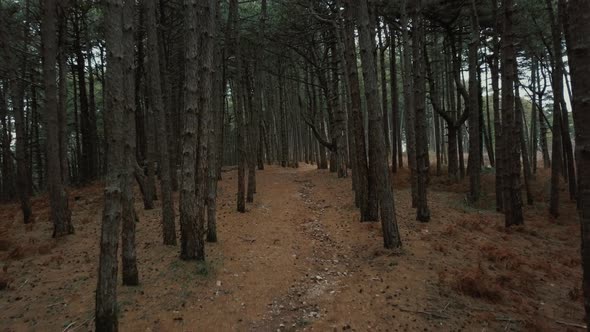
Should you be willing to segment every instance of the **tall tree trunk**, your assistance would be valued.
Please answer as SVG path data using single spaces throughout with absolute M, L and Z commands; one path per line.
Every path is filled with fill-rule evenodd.
M 150 85 L 150 100 L 152 103 L 152 108 L 157 118 L 156 123 L 158 137 L 159 153 L 161 199 L 162 213 L 162 229 L 163 243 L 166 245 L 176 245 L 176 238 L 174 206 L 172 196 L 172 190 L 170 162 L 166 129 L 167 127 L 166 114 L 162 97 L 162 85 L 159 52 L 156 12 L 156 5 L 157 0 L 146 0 L 146 26 L 147 30 L 149 59 L 148 74 L 148 81 Z
M 515 90 L 515 125 L 516 135 L 518 135 L 520 146 L 520 153 L 522 157 L 524 182 L 527 198 L 527 205 L 533 205 L 533 198 L 530 183 L 532 178 L 532 174 L 526 140 L 526 132 L 523 125 L 524 109 L 520 98 L 519 89 L 518 68 L 515 60 L 515 70 L 514 68 L 515 78 L 514 84 Z
M 415 1 L 416 11 L 413 20 L 414 27 L 412 44 L 414 63 L 413 61 L 415 120 L 416 164 L 417 206 L 416 217 L 417 221 L 427 222 L 431 219 L 427 201 L 427 185 L 429 168 L 428 149 L 425 100 L 426 96 L 425 89 L 425 80 L 424 57 L 425 29 L 422 14 L 422 0 Z
M 41 25 L 42 39 L 43 72 L 45 91 L 45 117 L 47 141 L 47 167 L 49 190 L 51 209 L 51 217 L 54 226 L 53 237 L 60 237 L 74 233 L 74 228 L 71 221 L 71 214 L 68 203 L 68 195 L 62 182 L 60 157 L 59 150 L 59 129 L 56 78 L 57 45 L 56 30 L 56 0 L 48 0 L 43 2 L 43 13 Z
M 475 0 L 471 0 L 471 13 L 470 17 L 471 23 L 471 38 L 469 44 L 469 97 L 466 101 L 469 105 L 469 151 L 468 170 L 470 182 L 470 187 L 469 198 L 472 203 L 479 201 L 481 186 L 481 145 L 480 118 L 479 91 L 480 83 L 478 80 L 478 53 L 480 36 L 479 25 Z
M 533 58 L 531 66 L 531 75 L 532 95 L 533 101 L 531 109 L 531 125 L 530 136 L 531 147 L 530 152 L 531 164 L 533 176 L 537 173 L 537 154 L 539 143 L 538 129 L 537 127 L 539 123 L 537 118 L 538 112 L 537 106 L 535 103 L 534 98 L 537 88 L 540 83 L 537 81 L 537 77 L 536 73 L 538 64 L 537 60 Z
M 570 132 L 569 115 L 563 89 L 564 74 L 566 70 L 563 60 L 563 52 L 561 52 L 561 37 L 559 41 L 560 45 L 559 53 L 555 48 L 556 59 L 555 57 L 556 64 L 561 70 L 561 74 L 559 81 L 562 86 L 562 90 L 554 90 L 559 92 L 559 99 L 562 119 L 561 120 L 562 128 L 563 154 L 566 165 L 568 185 L 570 200 L 575 200 L 577 195 L 576 188 L 576 169 L 574 163 L 574 157 L 571 137 Z M 563 1 L 558 1 L 558 10 L 557 23 L 561 31 L 565 25 L 567 27 L 569 23 L 568 19 L 563 16 L 566 15 Z M 569 87 L 567 80 L 565 80 L 566 87 Z M 569 39 L 565 38 L 566 45 Z
M 11 139 L 10 120 L 8 114 L 8 108 L 6 92 L 7 87 L 4 87 L 0 93 L 0 119 L 2 126 L 2 180 L 2 200 L 9 200 L 14 198 L 16 188 L 14 180 L 15 177 L 10 146 L 11 146 Z
M 68 12 L 67 7 L 68 3 L 64 2 L 58 6 L 58 56 L 57 56 L 59 75 L 58 82 L 58 121 L 60 130 L 59 135 L 59 142 L 60 164 L 62 180 L 65 186 L 70 183 L 69 168 L 67 156 L 68 142 L 67 117 L 67 50 L 67 18 Z
M 107 172 L 105 181 L 104 200 L 101 235 L 99 268 L 96 294 L 95 327 L 96 331 L 118 331 L 118 311 L 116 298 L 118 265 L 117 255 L 123 210 L 123 189 L 128 173 L 126 165 L 124 132 L 127 121 L 125 110 L 126 96 L 123 87 L 125 87 L 124 63 L 123 30 L 122 14 L 124 4 L 124 0 L 108 0 L 104 2 L 105 10 L 104 20 L 106 44 L 109 50 L 107 54 L 107 61 L 108 69 L 105 74 L 105 78 L 107 90 L 105 104 L 105 128 L 109 143 L 107 154 Z
M 590 54 L 590 2 L 583 0 L 570 0 L 567 5 L 567 12 L 569 20 L 569 25 L 566 31 L 568 42 L 568 55 L 570 63 L 573 97 L 573 115 L 575 132 L 576 162 L 578 173 L 577 187 L 578 191 L 578 200 L 577 205 L 581 227 L 581 250 L 583 273 L 583 283 L 584 305 L 586 316 L 586 321 L 590 326 L 590 201 L 590 156 L 588 152 L 590 148 L 590 65 L 588 61 Z
M 388 104 L 387 82 L 386 71 L 386 63 L 385 56 L 388 46 L 383 41 L 388 39 L 387 36 L 386 25 L 383 25 L 382 29 L 381 24 L 378 20 L 377 22 L 377 32 L 379 44 L 378 43 L 379 57 L 380 81 L 381 94 L 383 117 L 383 128 L 387 153 L 388 156 L 390 150 L 389 129 Z
M 561 106 L 561 98 L 563 98 L 563 68 L 560 64 L 562 55 L 561 48 L 561 28 L 553 12 L 552 2 L 547 0 L 546 3 L 551 22 L 552 38 L 552 51 L 553 55 L 551 59 L 552 73 L 552 89 L 554 92 L 553 115 L 552 146 L 551 182 L 550 195 L 550 204 L 549 208 L 550 214 L 554 217 L 558 217 L 559 213 L 559 187 L 560 183 L 559 176 L 564 171 L 563 166 L 563 139 L 562 130 L 563 128 Z
M 410 175 L 412 199 L 412 207 L 416 207 L 418 198 L 417 190 L 416 159 L 415 125 L 414 121 L 415 107 L 412 93 L 413 89 L 413 84 L 411 75 L 412 71 L 411 67 L 412 65 L 408 29 L 409 25 L 407 11 L 406 9 L 407 5 L 407 0 L 402 0 L 401 5 L 402 45 L 403 43 L 404 90 L 404 106 L 406 118 L 405 128 L 406 136 L 406 148 L 408 161 L 408 165 L 410 169 Z
M 82 22 L 85 18 L 83 13 L 75 13 L 73 22 L 75 35 L 74 42 L 74 48 L 76 59 L 76 64 L 78 84 L 78 88 L 80 103 L 80 112 L 82 144 L 82 176 L 81 181 L 86 182 L 91 181 L 95 179 L 96 173 L 95 144 L 93 137 L 91 127 L 96 125 L 92 121 L 89 111 L 89 107 L 86 87 L 85 68 L 85 61 L 82 48 L 81 39 Z
M 233 104 L 236 124 L 236 147 L 238 158 L 238 178 L 237 211 L 242 213 L 246 212 L 245 207 L 245 178 L 246 158 L 245 143 L 244 107 L 242 97 L 243 92 L 242 81 L 242 60 L 240 55 L 239 32 L 239 13 L 237 0 L 230 0 L 230 4 L 227 28 L 226 39 L 229 43 L 228 48 L 235 62 L 235 68 L 232 74 L 232 95 L 235 99 Z M 286 167 L 286 156 L 285 154 L 282 166 Z
M 336 165 L 335 165 L 339 178 L 347 177 L 348 175 L 346 160 L 346 118 L 344 105 L 341 105 L 339 99 L 339 93 L 340 89 L 339 84 L 339 61 L 340 47 L 339 43 L 333 43 L 330 57 L 332 70 L 331 85 L 331 96 L 333 108 L 333 124 L 332 141 L 336 146 Z M 338 35 L 335 39 L 339 40 Z
M 206 238 L 208 242 L 217 242 L 217 221 L 216 217 L 218 180 L 220 176 L 220 170 L 222 159 L 223 137 L 223 120 L 225 88 L 226 84 L 223 65 L 224 51 L 220 45 L 216 44 L 214 47 L 215 56 L 213 68 L 213 89 L 209 130 L 208 137 L 208 170 L 207 215 L 207 236 Z M 221 24 L 220 2 L 217 0 L 214 9 L 216 26 Z M 216 35 L 216 37 L 221 37 L 218 29 Z
M 196 234 L 197 238 L 196 245 L 196 260 L 205 261 L 205 203 L 207 199 L 208 176 L 207 171 L 208 139 L 209 135 L 207 126 L 210 122 L 214 95 L 213 90 L 214 86 L 213 84 L 214 72 L 213 68 L 214 44 L 214 37 L 216 33 L 215 0 L 200 0 L 200 13 L 199 17 L 202 21 L 202 25 L 200 33 L 200 63 L 199 67 L 200 77 L 200 82 L 199 86 L 200 92 L 198 136 L 199 139 L 197 147 L 197 184 L 196 196 L 197 204 L 196 208 L 197 216 Z
M 123 285 L 139 285 L 139 280 L 135 240 L 136 236 L 136 226 L 137 217 L 134 206 L 133 189 L 133 179 L 132 175 L 134 170 L 136 148 L 135 127 L 133 123 L 135 116 L 135 95 L 134 74 L 134 32 L 135 1 L 126 0 L 124 5 L 122 18 L 123 33 L 122 37 L 123 73 L 123 80 L 125 89 L 124 110 L 124 119 L 129 126 L 125 129 L 124 144 L 124 168 L 126 172 L 121 184 L 122 192 L 122 231 L 121 235 L 122 245 L 121 255 L 122 265 L 122 275 Z
M 392 25 L 389 25 L 389 42 L 390 80 L 391 108 L 391 133 L 392 141 L 391 139 L 392 162 L 392 172 L 397 172 L 398 164 L 401 169 L 403 166 L 403 161 L 400 154 L 398 157 L 398 148 L 399 140 L 398 138 L 400 129 L 398 125 L 400 119 L 399 114 L 399 101 L 397 75 L 396 43 L 395 31 Z
M 494 36 L 494 47 L 488 63 L 490 68 L 493 97 L 494 130 L 495 154 L 496 158 L 495 171 L 495 186 L 496 208 L 497 211 L 503 211 L 503 202 L 502 193 L 503 191 L 502 178 L 504 171 L 504 146 L 502 134 L 502 120 L 500 110 L 499 67 L 499 41 L 497 36 Z
M 95 72 L 92 65 L 93 53 L 93 45 L 90 36 L 89 28 L 86 20 L 84 20 L 85 30 L 85 39 L 87 52 L 88 72 L 88 111 L 89 121 L 91 125 L 90 130 L 90 138 L 93 142 L 92 149 L 92 153 L 95 157 L 96 164 L 95 167 L 97 176 L 100 172 L 99 163 L 99 142 L 97 130 L 97 111 L 95 93 Z
M 543 82 L 544 80 L 543 88 L 540 88 L 540 79 L 541 65 L 539 64 L 535 73 L 536 77 L 536 81 L 539 86 L 537 91 L 534 91 L 534 97 L 538 101 L 534 104 L 537 104 L 539 115 L 539 141 L 543 158 L 543 167 L 546 169 L 551 167 L 551 163 L 548 146 L 547 139 L 547 131 L 548 129 L 543 109 L 543 100 L 547 84 L 546 83 L 546 77 L 543 73 Z
M 25 90 L 25 79 L 28 71 L 27 54 L 26 51 L 21 59 L 18 68 L 20 72 L 21 76 L 13 90 L 14 95 L 13 102 L 13 107 L 15 120 L 16 142 L 17 184 L 17 189 L 24 223 L 26 224 L 30 222 L 32 211 L 31 212 L 30 194 L 29 163 L 26 153 L 26 146 L 27 140 L 25 126 L 24 106 Z M 25 20 L 23 30 L 23 41 L 24 49 L 28 49 L 29 39 L 29 27 L 30 15 L 29 0 L 25 0 Z
M 207 145 L 207 136 L 206 127 L 211 106 L 212 80 L 212 60 L 213 50 L 212 37 L 215 19 L 213 9 L 212 0 L 203 1 L 195 0 L 184 0 L 186 39 L 185 64 L 186 79 L 184 96 L 185 118 L 182 152 L 182 174 L 180 214 L 181 236 L 181 258 L 185 260 L 195 260 L 204 261 L 205 257 L 204 244 L 205 227 L 204 222 L 204 209 L 206 181 Z
M 255 89 L 252 82 L 255 78 L 254 78 L 248 65 L 246 63 L 245 78 L 244 86 L 246 87 L 247 106 L 246 120 L 247 118 L 246 130 L 247 152 L 248 176 L 248 181 L 246 197 L 246 201 L 250 203 L 254 201 L 254 195 L 256 192 L 256 162 L 258 142 L 258 104 L 257 95 L 259 89 Z
M 356 161 L 356 168 L 352 171 L 358 175 L 358 185 L 357 190 L 359 194 L 360 212 L 360 221 L 376 221 L 378 218 L 378 202 L 375 195 L 371 195 L 370 188 L 374 188 L 373 178 L 369 175 L 369 168 L 367 158 L 367 150 L 365 137 L 364 122 L 361 110 L 361 103 L 360 86 L 357 63 L 354 27 L 354 8 L 352 2 L 348 1 L 345 7 L 344 41 L 346 64 L 349 77 L 349 92 L 351 100 L 351 113 Z
M 504 5 L 502 39 L 502 121 L 503 125 L 502 134 L 504 141 L 504 149 L 505 155 L 504 159 L 503 196 L 503 209 L 505 216 L 505 223 L 506 227 L 523 224 L 520 176 L 520 158 L 518 144 L 513 143 L 518 140 L 515 115 L 514 88 L 516 61 L 513 38 L 514 38 L 513 28 L 514 0 L 504 0 Z
M 358 2 L 359 40 L 364 82 L 365 84 L 365 94 L 369 118 L 369 163 L 370 167 L 375 168 L 375 173 L 377 176 L 376 187 L 378 194 L 384 244 L 384 248 L 396 248 L 401 247 L 401 241 L 396 220 L 394 201 L 390 175 L 387 163 L 387 154 L 385 150 L 385 139 L 383 135 L 382 115 L 378 99 L 377 82 L 377 77 L 374 54 L 375 54 L 375 40 L 370 23 L 367 0 L 362 0 Z

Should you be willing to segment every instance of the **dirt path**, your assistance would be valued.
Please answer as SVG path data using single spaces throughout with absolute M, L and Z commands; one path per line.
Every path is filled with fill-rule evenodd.
M 120 322 L 122 331 L 227 331 L 356 330 L 397 331 L 539 329 L 547 325 L 550 331 L 563 326 L 555 325 L 554 318 L 580 322 L 581 307 L 575 291 L 579 276 L 576 248 L 572 248 L 571 234 L 577 231 L 575 223 L 545 227 L 546 220 L 527 224 L 528 231 L 508 234 L 501 229 L 501 216 L 492 211 L 470 210 L 461 206 L 461 194 L 432 191 L 430 197 L 433 223 L 421 224 L 414 222 L 414 210 L 409 208 L 409 192 L 396 183 L 396 204 L 404 248 L 396 253 L 383 250 L 379 224 L 358 222 L 349 179 L 339 179 L 333 174 L 302 164 L 299 169 L 271 167 L 257 174 L 258 194 L 245 215 L 235 211 L 235 171 L 225 173 L 221 182 L 218 213 L 220 243 L 207 245 L 207 263 L 203 265 L 178 260 L 178 247 L 165 247 L 160 242 L 159 208 L 145 212 L 137 199 L 139 218 L 137 243 L 141 286 L 119 288 Z M 8 288 L 0 292 L 0 331 L 29 331 L 87 330 L 92 326 L 102 195 L 101 185 L 72 191 L 72 205 L 76 234 L 58 243 L 49 238 L 50 226 L 47 222 L 48 207 L 42 196 L 33 203 L 38 222 L 28 230 L 20 224 L 16 206 L 6 206 L 0 213 L 0 264 L 4 268 L 0 278 L 8 281 Z M 509 241 L 513 251 L 501 251 L 502 241 Z M 537 218 L 535 209 L 527 211 L 527 220 Z M 471 294 L 470 285 L 485 293 Z M 499 298 L 485 298 L 491 294 Z

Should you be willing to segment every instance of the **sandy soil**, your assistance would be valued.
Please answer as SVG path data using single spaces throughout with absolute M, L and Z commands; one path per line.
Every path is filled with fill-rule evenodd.
M 245 215 L 235 211 L 235 172 L 226 172 L 220 186 L 218 217 L 219 243 L 207 245 L 207 264 L 180 261 L 178 248 L 161 245 L 158 207 L 146 212 L 137 198 L 139 219 L 137 240 L 140 287 L 119 287 L 120 325 L 121 331 L 344 331 L 416 331 L 577 330 L 583 319 L 580 285 L 579 230 L 573 203 L 562 204 L 562 217 L 556 221 L 548 218 L 544 200 L 548 173 L 540 172 L 535 189 L 536 203 L 525 210 L 526 226 L 506 231 L 503 226 L 503 216 L 493 211 L 493 174 L 484 176 L 484 200 L 476 209 L 465 204 L 466 183 L 452 185 L 443 177 L 432 177 L 429 200 L 433 220 L 426 224 L 416 223 L 407 186 L 407 174 L 403 171 L 394 178 L 397 214 L 404 245 L 401 251 L 391 252 L 383 249 L 379 223 L 359 223 L 352 196 L 350 179 L 341 179 L 314 166 L 301 164 L 298 169 L 271 167 L 257 174 L 258 194 Z M 33 203 L 36 222 L 31 226 L 22 226 L 17 204 L 0 206 L 0 331 L 84 331 L 93 329 L 94 294 L 98 260 L 98 244 L 102 206 L 102 186 L 98 184 L 71 190 L 71 206 L 77 234 L 57 241 L 51 239 L 47 197 L 37 197 Z

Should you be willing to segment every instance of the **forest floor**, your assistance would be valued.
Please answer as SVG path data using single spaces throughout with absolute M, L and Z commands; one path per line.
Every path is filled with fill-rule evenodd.
M 343 331 L 433 331 L 578 330 L 584 319 L 580 287 L 579 230 L 574 204 L 567 202 L 561 205 L 562 216 L 557 220 L 549 219 L 544 199 L 547 193 L 548 173 L 540 169 L 534 186 L 535 204 L 525 208 L 525 226 L 505 230 L 502 215 L 494 211 L 493 173 L 484 174 L 482 203 L 475 208 L 466 204 L 467 182 L 452 185 L 444 176 L 431 178 L 429 201 L 432 217 L 429 223 L 415 222 L 415 210 L 411 208 L 406 170 L 402 170 L 394 179 L 397 214 L 404 248 L 395 252 L 383 250 L 379 223 L 360 223 L 353 202 L 350 179 L 339 179 L 332 173 L 301 163 L 297 169 L 271 166 L 257 173 L 258 194 L 245 215 L 235 211 L 236 173 L 232 171 L 223 173 L 218 206 L 218 243 L 207 245 L 207 264 L 179 260 L 179 248 L 162 246 L 159 201 L 153 210 L 144 210 L 140 199 L 136 199 L 139 218 L 137 244 L 140 285 L 136 287 L 118 287 L 121 331 Z M 0 206 L 0 326 L 0 331 L 84 331 L 93 329 L 93 318 L 103 194 L 101 183 L 70 190 L 75 235 L 56 241 L 52 239 L 47 197 L 41 196 L 33 200 L 36 222 L 29 226 L 22 225 L 18 206 L 14 203 Z M 561 192 L 561 200 L 567 200 L 567 192 Z

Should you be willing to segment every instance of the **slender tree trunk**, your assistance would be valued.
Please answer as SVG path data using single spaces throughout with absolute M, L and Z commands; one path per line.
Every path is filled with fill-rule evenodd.
M 514 4 L 513 0 L 505 0 L 503 14 L 502 47 L 502 115 L 503 130 L 502 134 L 504 141 L 504 150 L 505 154 L 504 161 L 503 194 L 503 209 L 505 216 L 505 223 L 506 227 L 523 224 L 522 204 L 520 178 L 520 158 L 518 144 L 514 144 L 518 134 L 516 123 L 516 116 L 514 99 L 514 88 L 516 61 L 514 45 L 513 41 L 514 35 L 512 28 L 513 24 Z
M 369 173 L 369 168 L 367 158 L 367 150 L 365 138 L 364 122 L 361 110 L 361 103 L 360 86 L 357 63 L 356 49 L 354 37 L 354 24 L 353 19 L 354 8 L 352 3 L 349 0 L 345 8 L 344 38 L 346 65 L 348 69 L 349 92 L 351 100 L 351 113 L 354 141 L 354 147 L 356 159 L 355 164 L 358 167 L 352 170 L 358 177 L 358 185 L 357 190 L 359 195 L 360 211 L 360 221 L 376 221 L 378 218 L 378 203 L 375 195 L 370 195 L 370 188 L 375 188 Z
M 60 130 L 59 135 L 59 142 L 60 164 L 62 180 L 65 186 L 70 183 L 69 168 L 67 154 L 68 143 L 67 116 L 67 63 L 66 65 L 67 57 L 67 16 L 68 12 L 67 7 L 67 3 L 63 2 L 58 8 L 58 56 L 57 56 L 59 75 L 58 80 L 58 121 Z
M 208 161 L 207 223 L 207 236 L 206 238 L 208 242 L 217 242 L 217 221 L 216 216 L 218 179 L 220 176 L 220 167 L 222 162 L 222 158 L 223 138 L 222 134 L 223 126 L 224 100 L 226 82 L 223 67 L 223 58 L 224 51 L 220 45 L 216 44 L 214 47 L 215 56 L 213 70 L 213 89 L 209 130 Z M 221 23 L 220 2 L 216 0 L 214 9 L 216 26 Z M 220 32 L 215 35 L 220 38 Z
M 518 135 L 520 146 L 520 154 L 522 157 L 524 182 L 527 198 L 527 205 L 533 205 L 533 198 L 531 188 L 532 171 L 531 170 L 530 162 L 526 140 L 526 132 L 523 125 L 524 109 L 520 98 L 519 89 L 518 69 L 516 66 L 516 60 L 514 72 L 516 78 L 514 83 L 515 89 L 515 125 L 516 135 Z
M 541 148 L 543 159 L 543 165 L 545 169 L 550 168 L 551 166 L 551 159 L 549 153 L 547 138 L 547 124 L 544 120 L 545 118 L 543 108 L 543 102 L 544 92 L 547 86 L 546 81 L 546 77 L 547 76 L 543 75 L 544 81 L 544 85 L 542 89 L 540 87 L 540 76 L 541 66 L 540 63 L 535 73 L 539 87 L 537 91 L 534 92 L 534 97 L 539 99 L 537 101 L 539 116 L 539 140 Z
M 538 124 L 538 110 L 533 98 L 533 104 L 531 110 L 531 128 L 530 135 L 531 147 L 530 154 L 533 176 L 537 173 L 537 154 L 539 141 L 538 138 L 539 138 L 537 126 Z M 534 99 L 538 84 L 536 72 L 537 72 L 537 60 L 533 58 L 532 60 L 531 71 L 532 95 Z
M 25 80 L 28 70 L 27 56 L 26 52 L 21 58 L 18 68 L 22 77 L 17 82 L 13 90 L 14 97 L 13 100 L 13 106 L 15 122 L 16 142 L 16 148 L 17 178 L 17 189 L 24 223 L 27 224 L 31 221 L 32 210 L 31 212 L 30 194 L 29 163 L 29 159 L 26 154 L 26 146 L 27 140 L 25 118 L 24 114 Z M 25 21 L 23 31 L 23 41 L 24 49 L 27 49 L 29 42 L 29 25 L 30 15 L 29 0 L 25 0 Z
M 390 151 L 389 128 L 388 105 L 387 78 L 386 77 L 386 63 L 385 56 L 387 49 L 387 45 L 385 45 L 383 41 L 388 39 L 386 29 L 384 24 L 382 29 L 381 27 L 381 23 L 377 22 L 378 35 L 379 63 L 380 75 L 381 85 L 380 83 L 383 115 L 383 128 L 385 140 L 386 147 L 387 151 Z
M 237 205 L 237 211 L 242 213 L 246 212 L 245 207 L 246 190 L 245 185 L 246 158 L 245 143 L 244 104 L 245 100 L 242 100 L 243 91 L 242 82 L 242 60 L 240 54 L 239 31 L 239 13 L 237 0 L 230 0 L 230 4 L 227 29 L 227 39 L 229 43 L 228 47 L 235 62 L 235 70 L 232 76 L 232 95 L 235 95 L 235 103 L 233 104 L 235 113 L 237 138 L 236 147 L 238 158 L 238 182 Z M 286 159 L 283 159 L 284 163 L 283 167 L 286 167 Z M 286 158 L 286 155 L 282 157 Z
M 3 91 L 0 91 L 0 119 L 3 129 L 1 134 L 2 136 L 2 196 L 3 200 L 9 200 L 13 198 L 15 194 L 16 188 L 14 180 L 15 176 L 13 166 L 11 151 L 10 118 L 9 120 L 8 111 L 7 98 L 6 93 L 7 87 L 3 87 Z
M 561 121 L 562 127 L 563 154 L 566 165 L 568 185 L 570 200 L 574 201 L 577 195 L 576 184 L 576 171 L 574 163 L 574 157 L 571 137 L 570 134 L 569 116 L 563 90 L 564 74 L 566 70 L 563 60 L 563 55 L 561 51 L 561 37 L 559 43 L 559 52 L 555 48 L 556 59 L 555 57 L 556 64 L 561 70 L 561 75 L 559 79 L 562 89 L 560 90 L 554 90 L 560 92 L 559 100 L 562 117 Z M 564 18 L 565 13 L 563 1 L 558 1 L 558 10 L 557 23 L 561 29 L 569 24 L 567 18 Z M 565 79 L 566 87 L 569 88 L 567 80 Z M 568 39 L 564 38 L 567 46 Z
M 387 163 L 387 154 L 385 150 L 385 138 L 383 137 L 382 116 L 378 99 L 377 84 L 377 77 L 374 54 L 375 50 L 375 39 L 371 28 L 367 0 L 362 0 L 358 2 L 359 38 L 360 50 L 365 88 L 365 94 L 369 116 L 369 163 L 370 167 L 375 168 L 375 173 L 377 176 L 376 188 L 378 193 L 381 219 L 384 243 L 384 248 L 396 248 L 401 247 L 401 242 L 396 220 L 394 201 L 390 175 Z
M 427 186 L 429 166 L 425 98 L 426 98 L 425 87 L 424 52 L 425 31 L 422 13 L 422 0 L 415 1 L 416 11 L 413 21 L 414 28 L 412 45 L 414 62 L 413 61 L 415 120 L 416 164 L 417 205 L 416 220 L 427 223 L 430 219 L 430 212 L 427 201 Z
M 480 127 L 481 121 L 480 117 L 479 92 L 480 83 L 478 80 L 478 53 L 480 36 L 479 29 L 479 25 L 475 0 L 471 0 L 471 38 L 469 44 L 469 97 L 466 101 L 469 105 L 469 153 L 468 170 L 470 182 L 470 187 L 469 198 L 472 203 L 479 201 L 481 186 L 481 136 Z
M 335 165 L 339 178 L 347 177 L 348 175 L 346 160 L 346 121 L 345 108 L 340 104 L 339 97 L 339 93 L 340 89 L 339 84 L 339 56 L 340 52 L 339 47 L 339 43 L 334 43 L 332 46 L 331 56 L 330 57 L 332 69 L 331 81 L 332 85 L 330 90 L 334 114 L 333 117 L 333 129 L 332 142 L 334 142 L 336 146 Z M 340 37 L 336 36 L 337 40 Z
M 398 146 L 399 142 L 398 138 L 400 129 L 398 128 L 399 118 L 399 97 L 397 77 L 397 73 L 396 44 L 395 31 L 392 25 L 389 25 L 389 42 L 390 80 L 391 108 L 391 124 L 392 138 L 391 142 L 392 160 L 392 171 L 393 173 L 397 172 L 398 164 L 399 162 L 399 168 L 403 168 L 403 160 L 398 154 Z
M 564 171 L 563 166 L 563 139 L 562 130 L 563 126 L 562 122 L 561 99 L 563 96 L 563 68 L 560 64 L 562 55 L 561 48 L 561 28 L 553 12 L 552 2 L 547 0 L 546 3 L 551 22 L 552 32 L 552 47 L 553 57 L 551 58 L 552 72 L 552 89 L 554 92 L 553 115 L 553 127 L 552 134 L 553 138 L 552 145 L 551 183 L 550 194 L 550 204 L 549 208 L 550 214 L 554 217 L 559 217 L 559 187 L 560 183 L 559 176 Z
M 45 89 L 45 117 L 47 141 L 47 166 L 49 190 L 51 209 L 51 217 L 54 226 L 53 237 L 61 237 L 74 232 L 74 228 L 71 221 L 71 214 L 68 204 L 68 195 L 62 182 L 60 157 L 59 152 L 59 122 L 57 97 L 56 74 L 55 66 L 57 59 L 56 16 L 56 0 L 48 0 L 43 2 L 43 18 L 41 23 L 43 64 L 43 73 Z
M 148 81 L 150 85 L 150 100 L 152 103 L 152 108 L 157 118 L 156 123 L 158 137 L 159 153 L 161 200 L 162 204 L 162 229 L 163 243 L 166 245 L 176 245 L 175 215 L 172 194 L 172 189 L 170 163 L 167 135 L 166 131 L 167 127 L 166 114 L 162 97 L 162 86 L 159 51 L 156 12 L 156 0 L 146 0 L 146 25 L 147 31 L 149 59 L 148 74 Z
M 207 172 L 208 138 L 209 135 L 207 126 L 210 121 L 214 96 L 213 89 L 214 88 L 213 81 L 214 72 L 213 68 L 214 44 L 214 38 L 216 31 L 215 0 L 200 0 L 200 16 L 202 27 L 200 33 L 200 65 L 199 69 L 201 77 L 199 87 L 201 93 L 199 107 L 199 118 L 198 135 L 199 139 L 197 147 L 197 188 L 196 193 L 197 207 L 196 205 L 197 219 L 196 232 L 197 238 L 195 251 L 197 260 L 205 261 L 205 236 L 206 232 L 205 227 L 205 204 L 207 197 L 207 190 L 208 176 Z
M 401 15 L 403 54 L 404 78 L 404 106 L 406 118 L 405 129 L 406 127 L 406 147 L 409 169 L 410 167 L 410 175 L 412 199 L 412 207 L 416 207 L 418 202 L 416 166 L 416 153 L 415 130 L 414 116 L 415 112 L 414 100 L 412 95 L 413 85 L 411 74 L 412 70 L 411 67 L 412 65 L 410 49 L 408 29 L 408 16 L 406 10 L 407 2 L 406 0 L 402 0 L 401 7 L 402 12 Z
M 94 180 L 97 174 L 96 171 L 95 141 L 92 132 L 92 126 L 97 125 L 92 122 L 92 118 L 90 114 L 86 87 L 85 68 L 85 60 L 82 51 L 81 37 L 82 22 L 85 18 L 83 13 L 75 13 L 74 21 L 74 28 L 75 34 L 74 43 L 74 47 L 76 58 L 76 63 L 80 104 L 81 133 L 82 135 L 82 181 L 86 182 Z
M 248 100 L 247 107 L 248 111 L 246 114 L 247 123 L 246 127 L 247 147 L 248 183 L 246 197 L 246 201 L 250 203 L 254 201 L 254 195 L 256 192 L 256 163 L 258 142 L 259 102 L 257 94 L 260 89 L 255 88 L 251 82 L 256 78 L 249 76 L 253 75 L 246 64 L 246 70 L 247 74 L 245 78 L 246 95 Z

